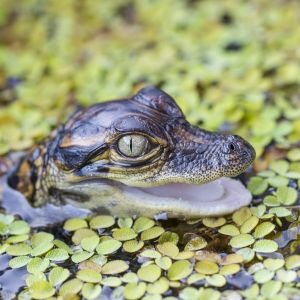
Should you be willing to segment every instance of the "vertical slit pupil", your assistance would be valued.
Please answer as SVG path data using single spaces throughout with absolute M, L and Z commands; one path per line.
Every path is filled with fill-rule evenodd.
M 132 154 L 133 151 L 132 138 L 130 138 L 130 150 Z

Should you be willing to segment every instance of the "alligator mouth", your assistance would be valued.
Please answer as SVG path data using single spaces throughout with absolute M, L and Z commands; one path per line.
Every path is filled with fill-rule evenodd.
M 180 201 L 187 201 L 193 203 L 197 203 L 205 201 L 215 201 L 225 196 L 227 192 L 223 185 L 222 186 L 222 181 L 212 181 L 214 182 L 203 184 L 175 183 L 171 183 L 159 186 L 152 187 L 138 188 L 140 190 L 146 193 L 150 194 L 159 198 L 162 197 L 177 199 Z
M 60 222 L 72 217 L 84 217 L 92 212 L 104 214 L 110 214 L 116 216 L 131 216 L 138 215 L 152 217 L 163 214 L 163 216 L 189 219 L 207 216 L 213 216 L 229 214 L 241 207 L 249 204 L 252 198 L 250 193 L 239 181 L 229 178 L 222 178 L 215 181 L 205 184 L 200 185 L 177 183 L 168 184 L 156 187 L 142 188 L 127 186 L 121 183 L 111 180 L 94 180 L 96 179 L 85 180 L 72 185 L 70 188 L 56 191 L 63 197 L 67 197 L 65 202 L 58 206 L 49 203 L 42 207 L 38 208 L 32 208 L 28 202 L 22 194 L 5 184 L 2 206 L 8 212 L 14 214 L 18 214 L 33 226 L 43 226 Z
M 210 182 L 204 184 L 182 183 L 166 183 L 159 185 L 151 187 L 143 187 L 131 185 L 128 185 L 124 183 L 110 179 L 104 179 L 93 178 L 89 179 L 85 179 L 72 183 L 71 186 L 76 190 L 78 186 L 90 186 L 91 192 L 94 188 L 96 191 L 100 185 L 102 189 L 102 185 L 109 186 L 113 188 L 118 189 L 125 193 L 140 194 L 140 193 L 149 195 L 151 197 L 155 197 L 158 203 L 160 198 L 166 198 L 175 200 L 180 201 L 186 201 L 194 204 L 205 201 L 216 201 L 221 198 L 225 196 L 228 192 L 224 185 L 224 180 L 220 179 Z M 87 196 L 81 198 L 78 194 L 79 201 L 85 202 L 84 198 L 88 199 Z M 67 194 L 68 192 L 64 190 L 63 192 Z
M 76 191 L 88 196 L 89 200 L 84 203 L 80 202 L 81 206 L 97 211 L 102 208 L 107 210 L 111 214 L 117 216 L 136 216 L 140 215 L 152 217 L 164 213 L 169 217 L 182 218 L 196 218 L 204 216 L 212 216 L 225 215 L 231 213 L 241 207 L 247 205 L 251 202 L 252 198 L 251 194 L 240 181 L 230 178 L 224 177 L 205 184 L 171 183 L 153 187 L 139 187 L 129 186 L 113 180 L 88 179 L 72 184 L 72 190 Z

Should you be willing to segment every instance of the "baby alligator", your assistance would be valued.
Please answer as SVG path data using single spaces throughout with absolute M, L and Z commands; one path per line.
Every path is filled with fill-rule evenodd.
M 48 203 L 60 206 L 70 203 L 77 206 L 100 212 L 123 216 L 128 215 L 145 215 L 152 216 L 166 211 L 170 217 L 193 217 L 201 215 L 215 215 L 228 213 L 246 203 L 238 203 L 239 194 L 246 190 L 241 184 L 228 189 L 236 189 L 235 199 L 225 198 L 220 182 L 211 190 L 204 188 L 196 190 L 204 184 L 225 176 L 236 176 L 245 170 L 254 160 L 255 152 L 252 146 L 239 136 L 209 132 L 194 126 L 187 122 L 181 110 L 170 96 L 158 88 L 149 87 L 141 90 L 131 98 L 99 103 L 79 111 L 41 143 L 28 151 L 15 162 L 14 155 L 0 162 L 0 173 L 6 173 L 9 185 L 24 194 L 33 207 L 38 207 Z M 221 193 L 217 197 L 218 201 L 209 203 L 213 193 Z M 15 166 L 8 171 L 9 160 Z M 248 194 L 246 204 L 251 200 Z M 201 193 L 206 193 L 201 201 Z

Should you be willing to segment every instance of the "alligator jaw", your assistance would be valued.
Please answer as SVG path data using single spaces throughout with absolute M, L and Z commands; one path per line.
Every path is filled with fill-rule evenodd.
M 101 211 L 101 206 L 104 211 L 113 215 L 122 217 L 127 216 L 145 216 L 152 217 L 165 212 L 169 218 L 181 218 L 190 219 L 205 216 L 216 216 L 229 214 L 243 206 L 247 206 L 251 202 L 252 198 L 251 193 L 245 188 L 241 182 L 233 179 L 224 177 L 206 184 L 199 185 L 191 184 L 169 184 L 156 187 L 145 188 L 133 187 L 109 180 L 89 180 L 78 183 L 71 188 L 82 194 L 88 194 L 89 200 L 80 202 L 69 199 L 66 199 L 66 203 L 70 203 L 94 211 Z
M 212 216 L 229 214 L 241 207 L 249 204 L 252 198 L 251 194 L 239 181 L 229 178 L 222 178 L 204 185 L 178 184 L 170 184 L 158 187 L 148 188 L 139 188 L 126 186 L 115 182 L 107 181 L 92 181 L 81 183 L 77 197 L 67 197 L 68 193 L 65 193 L 65 203 L 59 206 L 48 203 L 44 206 L 39 208 L 32 208 L 22 194 L 11 188 L 3 182 L 3 189 L 0 193 L 2 204 L 6 211 L 13 214 L 18 214 L 29 223 L 33 227 L 56 223 L 72 217 L 83 217 L 92 212 L 104 214 L 110 214 L 118 216 L 127 216 L 140 215 L 152 217 L 163 214 L 170 218 L 175 217 L 185 219 L 191 219 L 203 216 Z M 97 188 L 87 201 L 87 199 L 85 195 L 80 202 L 80 196 L 92 186 Z

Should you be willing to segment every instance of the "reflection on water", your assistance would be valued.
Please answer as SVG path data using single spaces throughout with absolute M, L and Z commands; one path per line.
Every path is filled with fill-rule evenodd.
M 17 293 L 25 284 L 25 279 L 28 274 L 25 266 L 24 268 L 6 270 L 1 274 L 0 279 L 0 284 L 2 288 L 1 294 L 3 298 L 3 299 L 8 300 L 13 299 Z
M 1 205 L 7 214 L 19 215 L 22 219 L 29 223 L 30 227 L 39 227 L 57 223 L 61 222 L 69 218 L 76 217 L 84 217 L 88 215 L 91 211 L 81 208 L 75 207 L 69 204 L 64 206 L 58 207 L 51 204 L 47 204 L 40 208 L 33 208 L 22 194 L 15 190 L 9 187 L 6 182 L 5 177 L 0 179 L 0 186 L 2 186 L 2 197 L 3 199 Z

